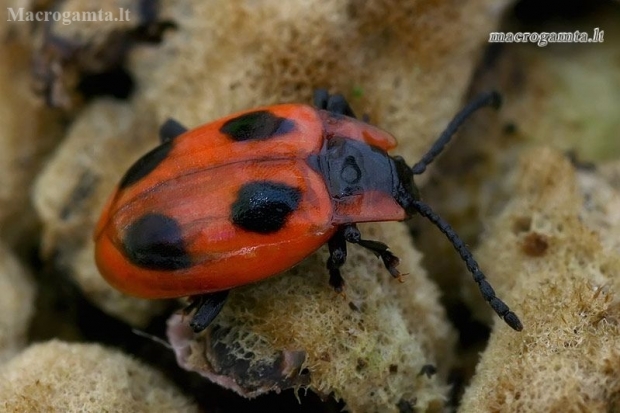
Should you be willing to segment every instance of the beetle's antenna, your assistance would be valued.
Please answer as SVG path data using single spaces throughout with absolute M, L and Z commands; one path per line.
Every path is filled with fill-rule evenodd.
M 424 172 L 429 164 L 440 154 L 458 129 L 473 113 L 482 108 L 488 106 L 498 108 L 501 104 L 501 96 L 495 91 L 478 94 L 470 103 L 455 116 L 430 149 L 411 169 L 414 175 L 420 174 Z
M 459 254 L 462 259 L 465 263 L 474 280 L 478 285 L 481 293 L 483 297 L 500 317 L 512 328 L 517 331 L 521 331 L 523 327 L 521 322 L 516 314 L 510 310 L 508 306 L 500 299 L 496 295 L 494 290 L 480 269 L 478 264 L 469 250 L 463 241 L 456 233 L 450 225 L 438 215 L 426 204 L 417 200 L 413 202 L 413 207 L 423 216 L 429 220 L 447 237 Z

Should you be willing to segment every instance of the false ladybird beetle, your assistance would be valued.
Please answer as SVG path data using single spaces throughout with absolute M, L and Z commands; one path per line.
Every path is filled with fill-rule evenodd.
M 457 251 L 478 285 L 483 297 L 504 321 L 515 330 L 523 329 L 520 320 L 496 294 L 465 244 L 448 224 L 421 200 L 412 176 L 422 173 L 447 144 L 460 125 L 474 112 L 485 106 L 499 106 L 500 96 L 494 92 L 479 95 L 456 116 L 422 159 L 410 168 L 401 157 L 387 155 L 397 142 L 390 134 L 356 118 L 347 101 L 340 95 L 331 95 L 320 89 L 314 96 L 315 107 L 302 104 L 283 104 L 244 111 L 190 130 L 170 118 L 160 129 L 161 144 L 138 160 L 124 175 L 105 207 L 95 231 L 95 256 L 99 270 L 110 284 L 125 293 L 146 298 L 193 297 L 188 310 L 196 310 L 189 324 L 197 332 L 205 329 L 221 310 L 230 289 L 275 275 L 292 267 L 327 242 L 330 254 L 327 263 L 330 285 L 338 292 L 345 286 L 340 270 L 347 257 L 347 242 L 357 244 L 375 253 L 394 277 L 401 277 L 396 267 L 399 261 L 383 242 L 363 239 L 355 223 L 381 221 L 404 220 L 417 213 L 427 218 L 443 232 Z

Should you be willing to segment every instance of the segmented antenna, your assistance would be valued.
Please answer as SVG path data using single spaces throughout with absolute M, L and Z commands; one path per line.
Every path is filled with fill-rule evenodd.
M 508 306 L 500 299 L 496 295 L 494 290 L 480 269 L 478 264 L 471 253 L 468 249 L 463 241 L 456 233 L 450 225 L 438 215 L 426 204 L 420 201 L 414 201 L 413 204 L 419 213 L 433 223 L 450 241 L 466 265 L 474 280 L 478 285 L 480 291 L 483 297 L 500 317 L 514 330 L 521 331 L 523 327 L 521 322 L 516 314 L 510 310 Z
M 450 225 L 432 210 L 430 206 L 416 199 L 412 205 L 419 213 L 430 221 L 446 236 L 458 253 L 476 282 L 483 297 L 500 317 L 512 328 L 517 331 L 521 331 L 523 326 L 517 315 L 500 299 L 496 295 L 494 290 L 480 269 L 478 264 L 465 244 Z M 423 173 L 427 167 L 443 150 L 457 130 L 474 112 L 486 106 L 499 107 L 501 103 L 501 96 L 496 92 L 488 92 L 479 95 L 457 114 L 430 149 L 411 169 L 414 175 Z
M 483 107 L 490 106 L 498 109 L 501 105 L 501 96 L 495 91 L 478 94 L 469 104 L 456 115 L 430 149 L 411 169 L 414 175 L 423 173 L 426 169 L 443 150 L 461 125 L 474 113 Z

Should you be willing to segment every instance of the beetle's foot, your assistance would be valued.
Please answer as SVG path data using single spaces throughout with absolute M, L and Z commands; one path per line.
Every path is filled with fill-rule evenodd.
M 194 297 L 193 302 L 183 311 L 187 314 L 196 308 L 196 311 L 192 317 L 189 324 L 196 334 L 207 328 L 220 312 L 228 296 L 229 291 L 223 291 Z

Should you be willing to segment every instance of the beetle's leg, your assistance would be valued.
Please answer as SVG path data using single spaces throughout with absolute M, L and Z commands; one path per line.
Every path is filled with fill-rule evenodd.
M 354 118 L 357 118 L 346 99 L 340 94 L 330 95 L 328 99 L 326 110 L 333 113 L 344 115 Z
M 437 367 L 432 364 L 424 364 L 418 374 L 418 376 L 426 375 L 429 379 L 430 378 L 435 374 L 437 373 Z
M 169 118 L 164 122 L 160 128 L 159 133 L 161 143 L 165 143 L 170 141 L 182 134 L 186 132 L 188 129 L 184 127 L 181 123 L 171 118 Z
M 327 110 L 327 103 L 329 98 L 329 94 L 327 90 L 325 89 L 317 89 L 314 91 L 313 98 L 313 103 L 316 108 L 325 110 L 326 108 Z
M 347 256 L 347 246 L 343 230 L 339 229 L 328 242 L 328 246 L 330 255 L 327 261 L 327 267 L 330 275 L 329 284 L 333 287 L 336 292 L 341 293 L 344 288 L 344 280 L 341 275 L 340 268 L 345 263 Z
M 398 271 L 397 267 L 400 261 L 393 253 L 389 251 L 389 247 L 385 244 L 381 242 L 372 240 L 365 240 L 361 238 L 361 233 L 355 224 L 349 224 L 344 227 L 343 233 L 346 241 L 357 244 L 371 251 L 380 258 L 381 258 L 386 268 L 394 278 L 401 280 L 402 274 Z
M 342 95 L 338 94 L 331 95 L 324 89 L 317 89 L 314 93 L 314 104 L 317 108 L 326 110 L 333 113 L 341 115 L 345 115 L 350 117 L 357 118 L 346 99 Z
M 564 154 L 568 159 L 571 163 L 575 169 L 585 171 L 596 171 L 596 165 L 595 163 L 582 160 L 574 149 L 570 150 L 566 150 Z
M 201 295 L 193 298 L 192 302 L 185 310 L 187 313 L 191 311 L 195 308 L 197 309 L 189 324 L 196 334 L 207 328 L 220 312 L 228 296 L 229 291 L 224 291 L 208 294 Z

